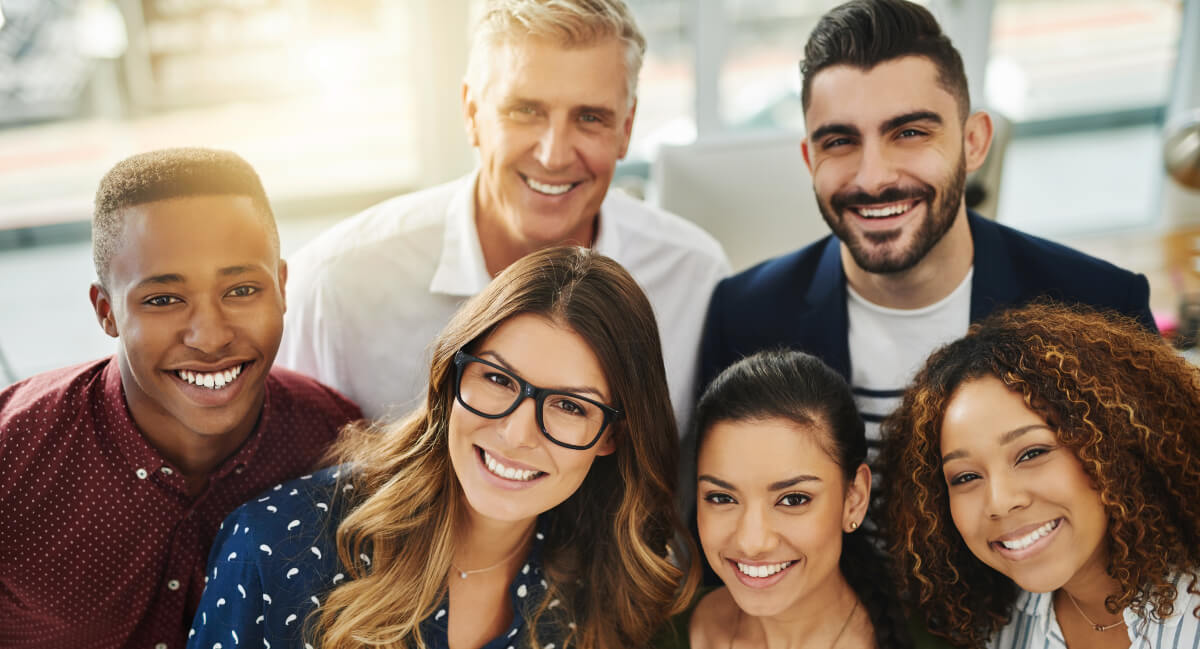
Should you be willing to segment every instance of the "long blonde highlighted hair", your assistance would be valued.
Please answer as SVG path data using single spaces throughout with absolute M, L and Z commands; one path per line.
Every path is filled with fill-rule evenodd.
M 335 532 L 339 558 L 351 580 L 332 590 L 314 616 L 313 634 L 323 649 L 425 647 L 418 628 L 444 598 L 454 545 L 454 528 L 466 502 L 448 455 L 448 423 L 454 397 L 453 355 L 481 341 L 505 320 L 524 312 L 542 315 L 582 336 L 601 364 L 615 403 L 625 414 L 614 426 L 615 453 L 596 458 L 581 486 L 565 501 L 540 517 L 545 533 L 542 554 L 549 590 L 529 620 L 529 645 L 537 649 L 537 624 L 552 617 L 566 635 L 564 646 L 585 649 L 614 649 L 645 645 L 656 629 L 690 600 L 698 578 L 697 554 L 674 509 L 678 438 L 669 400 L 657 328 L 648 299 L 627 272 L 614 261 L 583 248 L 547 248 L 517 261 L 462 307 L 435 342 L 426 402 L 405 419 L 381 427 L 352 430 L 333 452 L 335 461 L 351 465 L 338 492 L 352 499 L 350 511 Z M 682 556 L 690 560 L 685 570 L 676 564 Z M 559 602 L 552 615 L 546 615 L 552 600 Z

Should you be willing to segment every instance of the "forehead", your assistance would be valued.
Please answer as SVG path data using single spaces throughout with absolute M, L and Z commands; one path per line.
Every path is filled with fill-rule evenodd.
M 477 347 L 476 355 L 496 354 L 500 356 L 509 368 L 531 383 L 546 388 L 584 387 L 597 389 L 606 400 L 611 396 L 603 369 L 597 357 L 585 339 L 567 326 L 537 314 L 523 313 L 511 317 L 504 321 Z
M 625 106 L 627 89 L 624 48 L 620 40 L 614 37 L 601 39 L 593 43 L 570 47 L 539 36 L 501 40 L 490 48 L 490 63 L 484 83 L 488 96 L 497 101 L 519 98 L 568 107 L 581 105 L 604 106 L 616 109 Z
M 781 418 L 731 421 L 718 421 L 705 435 L 698 459 L 698 472 L 712 474 L 730 479 L 741 485 L 767 484 L 801 474 L 811 474 L 830 481 L 841 474 L 841 469 L 830 454 L 832 435 L 825 424 L 803 425 Z
M 137 281 L 147 276 L 172 273 L 187 277 L 215 274 L 218 269 L 234 266 L 255 266 L 273 270 L 279 257 L 272 244 L 267 218 L 249 196 L 217 195 L 175 198 L 132 206 L 121 211 L 122 228 L 110 267 L 110 274 L 114 282 Z
M 823 69 L 814 76 L 810 85 L 810 102 L 805 114 L 807 128 L 810 133 L 825 124 L 838 123 L 858 126 L 865 129 L 879 124 L 893 117 L 917 111 L 932 111 L 942 116 L 944 124 L 958 122 L 958 107 L 954 96 L 940 83 L 937 67 L 930 59 L 920 56 L 907 56 L 881 63 L 868 70 L 848 65 L 836 65 Z
M 941 440 L 943 449 L 977 446 L 997 445 L 1005 433 L 1025 425 L 1046 423 L 1042 417 L 1027 406 L 1021 393 L 1008 387 L 999 378 L 987 376 L 964 382 L 953 394 L 946 407 L 942 425 Z

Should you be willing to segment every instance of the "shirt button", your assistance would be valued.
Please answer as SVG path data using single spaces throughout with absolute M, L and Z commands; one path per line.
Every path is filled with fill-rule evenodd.
M 138 468 L 135 473 L 139 479 L 146 479 L 148 476 L 148 472 L 143 468 Z
M 173 470 L 168 466 L 164 466 L 159 470 L 165 475 L 169 476 L 173 474 Z M 166 649 L 165 647 L 156 649 Z
M 238 465 L 235 469 L 235 473 L 239 475 L 243 473 L 245 469 L 245 465 Z
M 170 579 L 167 584 L 168 589 L 172 591 L 177 591 L 180 587 L 180 583 L 178 580 Z
M 160 642 L 155 645 L 155 649 L 168 649 L 168 645 L 165 643 Z

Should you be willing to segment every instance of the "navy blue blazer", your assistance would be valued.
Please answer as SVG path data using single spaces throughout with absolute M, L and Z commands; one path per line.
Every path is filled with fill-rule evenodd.
M 815 354 L 849 381 L 850 373 L 845 277 L 840 258 L 840 241 L 830 235 L 798 251 L 766 261 L 720 282 L 714 290 L 702 336 L 699 387 L 701 391 L 719 372 L 741 358 L 764 349 L 786 347 Z M 1149 286 L 1145 277 L 1069 248 L 1007 227 L 967 212 L 975 252 L 969 320 L 974 323 L 1001 307 L 1025 304 L 1041 296 L 1113 310 L 1132 316 L 1152 330 L 1156 330 L 1149 307 Z

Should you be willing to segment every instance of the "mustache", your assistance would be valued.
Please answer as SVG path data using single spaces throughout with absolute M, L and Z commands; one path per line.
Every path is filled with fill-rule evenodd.
M 845 191 L 834 194 L 830 199 L 830 206 L 836 212 L 843 211 L 852 205 L 864 205 L 892 203 L 908 200 L 924 199 L 928 202 L 932 200 L 935 192 L 932 186 L 923 187 L 888 187 L 876 195 L 861 191 Z

